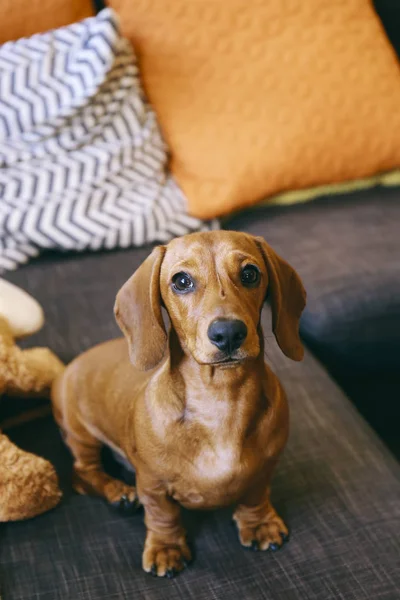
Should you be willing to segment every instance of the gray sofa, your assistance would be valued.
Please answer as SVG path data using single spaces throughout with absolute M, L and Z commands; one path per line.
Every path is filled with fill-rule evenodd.
M 375 189 L 346 196 L 322 199 L 294 207 L 258 209 L 233 217 L 224 227 L 261 235 L 300 272 L 308 292 L 308 305 L 300 328 L 307 349 L 303 363 L 292 363 L 280 353 L 271 334 L 268 306 L 263 315 L 267 358 L 287 389 L 291 410 L 291 433 L 289 443 L 276 473 L 273 489 L 274 502 L 290 526 L 292 539 L 280 553 L 252 553 L 241 548 L 228 511 L 185 514 L 197 558 L 190 569 L 174 581 L 153 579 L 141 571 L 141 554 L 144 538 L 143 513 L 127 517 L 114 512 L 99 499 L 79 496 L 71 491 L 71 459 L 50 417 L 10 430 L 10 435 L 21 447 L 47 457 L 56 465 L 65 497 L 58 509 L 30 521 L 0 526 L 0 582 L 3 600 L 154 600 L 296 599 L 393 600 L 400 597 L 400 465 L 388 447 L 397 450 L 400 345 L 400 189 Z M 28 342 L 48 345 L 67 362 L 89 346 L 119 334 L 111 311 L 117 289 L 147 255 L 151 248 L 81 255 L 47 255 L 6 277 L 26 289 L 43 304 L 47 318 L 45 328 Z M 105 467 L 125 478 L 130 478 L 105 451 Z

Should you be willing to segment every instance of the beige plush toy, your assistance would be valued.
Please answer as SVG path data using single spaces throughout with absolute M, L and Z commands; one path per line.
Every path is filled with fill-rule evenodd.
M 48 397 L 53 379 L 65 368 L 59 359 L 47 348 L 20 349 L 15 343 L 15 339 L 27 336 L 40 329 L 43 323 L 43 314 L 39 305 L 27 294 L 12 284 L 0 279 L 0 402 L 11 401 L 12 396 L 33 397 Z M 0 430 L 0 522 L 25 519 L 38 515 L 56 506 L 62 497 L 54 467 L 46 460 L 21 450 L 16 446 Z

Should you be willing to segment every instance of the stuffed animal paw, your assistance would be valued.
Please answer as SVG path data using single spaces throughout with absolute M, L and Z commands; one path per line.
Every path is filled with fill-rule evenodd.
M 10 401 L 12 396 L 48 398 L 54 380 L 64 369 L 63 363 L 47 348 L 35 348 L 23 350 L 16 345 L 16 338 L 29 335 L 40 329 L 43 323 L 43 314 L 39 305 L 25 292 L 3 280 L 0 280 L 0 395 L 3 401 Z M 57 475 L 53 467 L 47 460 L 21 450 L 11 442 L 7 436 L 0 432 L 0 522 L 5 521 L 26 519 L 40 514 L 56 506 L 60 500 L 62 495 L 58 485 Z
M 0 394 L 23 396 L 32 396 L 48 397 L 54 378 L 64 370 L 64 364 L 47 348 L 35 348 L 23 350 L 16 346 L 13 332 L 7 321 L 0 316 Z
M 60 501 L 62 494 L 58 486 L 58 481 L 56 473 L 53 467 L 47 460 L 21 450 L 10 441 L 6 435 L 0 433 L 0 522 L 11 521 L 26 519 L 39 515 L 55 507 Z

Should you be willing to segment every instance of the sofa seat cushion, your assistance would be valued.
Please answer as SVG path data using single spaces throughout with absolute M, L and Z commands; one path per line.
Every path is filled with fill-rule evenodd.
M 271 333 L 268 309 L 263 314 L 267 358 L 286 388 L 291 406 L 291 433 L 289 443 L 275 476 L 273 498 L 277 508 L 290 526 L 292 540 L 279 554 L 248 552 L 239 545 L 235 528 L 230 526 L 230 511 L 186 514 L 191 537 L 195 540 L 196 561 L 186 573 L 171 583 L 151 578 L 141 571 L 141 555 L 145 533 L 142 513 L 128 518 L 115 513 L 99 499 L 77 496 L 71 492 L 71 459 L 50 417 L 10 431 L 12 438 L 25 449 L 36 452 L 54 461 L 66 496 L 58 509 L 30 521 L 3 525 L 0 550 L 2 594 L 4 598 L 52 600 L 56 599 L 89 600 L 144 598 L 148 599 L 222 600 L 229 598 L 318 600 L 322 598 L 387 599 L 396 597 L 400 584 L 398 557 L 400 553 L 399 522 L 400 467 L 321 366 L 308 352 L 303 363 L 292 363 L 281 354 Z M 22 285 L 42 303 L 47 317 L 45 328 L 28 342 L 49 346 L 68 360 L 84 349 L 117 333 L 112 310 L 116 290 L 145 257 L 148 249 L 80 257 L 49 257 L 12 273 L 12 279 Z
M 327 363 L 337 371 L 367 370 L 376 372 L 400 370 L 400 354 L 398 350 L 400 340 L 400 188 L 377 188 L 333 198 L 324 198 L 302 205 L 257 209 L 239 215 L 225 223 L 226 228 L 238 229 L 265 237 L 272 247 L 292 264 L 301 275 L 307 291 L 307 306 L 301 322 L 301 334 L 308 345 Z

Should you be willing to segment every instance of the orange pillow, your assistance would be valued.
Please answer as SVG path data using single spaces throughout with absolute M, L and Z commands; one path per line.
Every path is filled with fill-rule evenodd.
M 0 11 L 1 9 L 0 28 L 0 43 L 25 37 L 51 29 L 61 27 L 93 15 L 94 11 L 92 0 L 1 0 Z
M 197 217 L 211 218 L 254 203 L 278 192 L 361 178 L 400 166 L 400 71 L 397 59 L 369 0 L 191 0 L 109 0 L 109 5 L 119 13 L 123 30 L 138 50 L 146 92 L 158 115 L 163 132 L 172 154 L 171 170 L 188 198 L 190 212 Z

